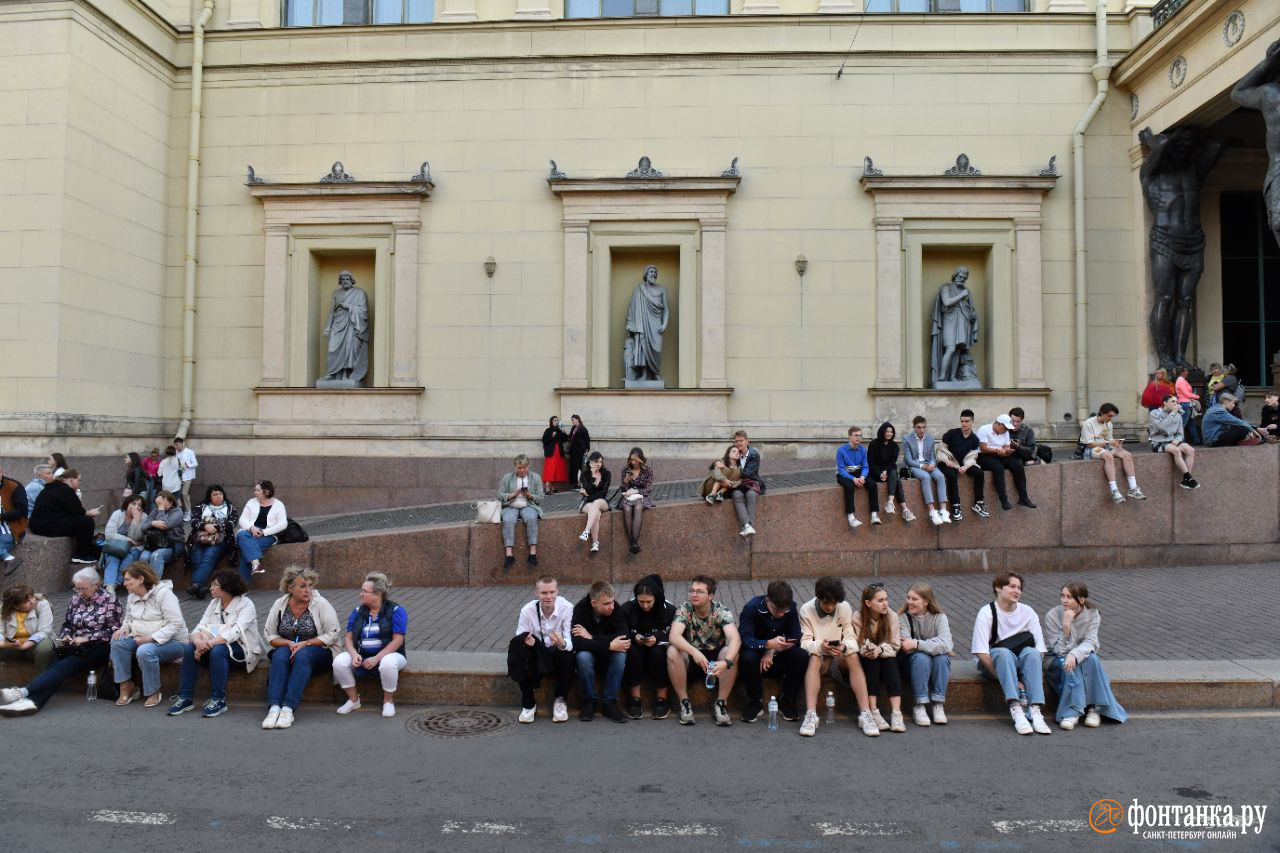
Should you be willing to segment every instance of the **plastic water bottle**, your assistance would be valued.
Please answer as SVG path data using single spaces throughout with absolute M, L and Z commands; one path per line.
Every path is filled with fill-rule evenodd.
M 826 699 L 826 710 L 825 725 L 833 725 L 835 721 L 835 709 L 836 705 L 833 691 L 828 691 Z
M 778 704 L 775 696 L 771 696 L 767 707 L 768 711 L 768 727 L 769 731 L 777 731 L 779 725 L 778 721 L 779 717 L 779 713 Z
M 715 662 L 711 662 L 708 666 L 707 671 L 706 681 L 705 683 L 708 690 L 715 690 L 717 683 L 717 679 L 714 673 Z
M 88 674 L 87 680 L 86 697 L 86 701 L 95 701 L 97 698 L 97 687 L 96 672 L 91 670 Z
M 1029 703 L 1028 697 L 1025 688 L 1020 686 L 1018 691 L 1019 701 L 1023 708 L 1028 707 Z

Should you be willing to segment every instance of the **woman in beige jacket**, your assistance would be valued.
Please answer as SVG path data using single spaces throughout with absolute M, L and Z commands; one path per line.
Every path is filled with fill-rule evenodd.
M 207 664 L 210 674 L 210 697 L 202 709 L 201 716 L 207 718 L 215 717 L 228 710 L 225 699 L 228 674 L 233 663 L 251 673 L 264 655 L 264 640 L 258 628 L 255 604 L 247 595 L 248 586 L 238 572 L 224 568 L 213 577 L 208 588 L 212 599 L 184 648 L 180 688 L 168 711 L 168 716 L 177 716 L 194 708 L 194 691 L 200 665 Z
M 111 659 L 115 680 L 119 685 L 120 695 L 116 705 L 125 706 L 138 698 L 132 680 L 132 660 L 136 656 L 142 675 L 145 708 L 157 707 L 161 703 L 160 663 L 179 659 L 189 636 L 179 603 L 172 589 L 171 581 L 160 581 L 149 563 L 138 561 L 125 568 L 122 583 L 129 592 L 122 626 L 114 633 L 111 643 Z
M 265 729 L 286 729 L 292 726 L 296 709 L 313 673 L 332 671 L 332 660 L 341 652 L 342 627 L 333 606 L 315 590 L 319 575 L 309 567 L 291 566 L 285 571 L 280 584 L 283 595 L 271 606 L 263 626 L 263 635 L 270 650 L 268 654 L 270 662 L 268 681 L 269 711 L 261 726 Z
M 876 583 L 863 588 L 860 610 L 852 618 L 858 644 L 858 649 L 866 679 L 871 715 L 879 731 L 890 730 L 896 733 L 906 732 L 901 710 L 901 680 L 897 657 L 901 645 L 897 615 L 889 606 L 888 596 L 882 583 Z M 877 707 L 878 695 L 883 684 L 889 695 L 891 707 L 891 719 L 887 723 Z

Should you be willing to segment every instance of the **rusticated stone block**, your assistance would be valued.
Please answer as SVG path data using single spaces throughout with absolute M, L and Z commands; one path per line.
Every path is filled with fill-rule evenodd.
M 947 551 L 992 548 L 1028 548 L 1060 545 L 1061 479 L 1061 466 L 1057 464 L 1030 466 L 1026 468 L 1029 496 L 1037 505 L 1037 509 L 1028 509 L 1017 505 L 1017 494 L 1010 475 L 1005 474 L 1007 489 L 1013 508 L 1007 511 L 1001 509 L 990 474 L 984 476 L 984 498 L 991 518 L 983 519 L 971 511 L 973 501 L 972 484 L 967 474 L 960 476 L 961 505 L 964 516 L 962 521 L 942 525 L 938 530 L 939 546 Z
M 466 586 L 468 578 L 469 532 L 467 524 L 382 532 L 353 538 L 339 535 L 317 537 L 312 540 L 311 560 L 328 587 L 358 587 L 368 572 L 377 571 L 388 574 L 396 586 Z
M 473 524 L 469 526 L 470 540 L 469 585 L 476 586 L 516 584 L 531 584 L 536 577 L 545 574 L 555 575 L 561 583 L 586 583 L 611 579 L 613 554 L 617 544 L 609 517 L 602 519 L 599 532 L 600 552 L 593 554 L 589 552 L 589 543 L 578 539 L 585 525 L 586 515 L 553 515 L 545 517 L 540 521 L 538 547 L 539 567 L 533 568 L 526 565 L 526 529 L 521 523 L 516 526 L 515 550 L 516 563 L 509 571 L 503 568 L 502 524 Z
M 1280 518 L 1277 514 L 1277 506 L 1280 502 L 1280 445 L 1263 445 L 1254 447 L 1198 448 L 1195 475 L 1202 487 L 1179 496 L 1175 504 L 1171 541 L 1181 544 L 1206 543 L 1274 543 L 1280 536 Z
M 73 540 L 67 537 L 47 538 L 28 532 L 12 553 L 23 562 L 18 569 L 3 579 L 5 587 L 20 583 L 28 584 L 38 592 L 56 592 L 71 588 L 71 575 L 82 566 L 70 563 L 73 552 Z
M 611 539 L 614 543 L 612 581 L 627 588 L 642 576 L 655 572 L 670 580 L 687 580 L 701 573 L 718 578 L 750 578 L 752 544 L 740 536 L 732 507 L 724 504 L 709 505 L 700 501 L 662 502 L 644 512 L 640 554 L 630 554 L 621 512 L 611 512 L 609 519 Z
M 1067 547 L 1087 545 L 1091 547 L 1145 545 L 1162 545 L 1173 541 L 1173 506 L 1186 494 L 1173 495 L 1175 481 L 1171 473 L 1171 461 L 1167 456 L 1152 454 L 1146 444 L 1132 443 L 1126 447 L 1134 455 L 1137 481 L 1148 499 L 1144 501 L 1129 499 L 1123 504 L 1113 505 L 1102 462 L 1097 460 L 1074 461 L 1062 464 L 1063 489 L 1062 544 Z M 1117 484 L 1123 493 L 1127 491 L 1127 485 L 1120 461 L 1116 460 Z

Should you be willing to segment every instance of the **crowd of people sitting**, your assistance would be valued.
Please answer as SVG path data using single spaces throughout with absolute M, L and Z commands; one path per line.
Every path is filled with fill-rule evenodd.
M 114 698 L 118 707 L 140 700 L 147 709 L 162 705 L 160 664 L 181 660 L 180 688 L 168 706 L 168 716 L 178 716 L 195 708 L 195 690 L 201 667 L 209 671 L 209 699 L 201 706 L 201 717 L 216 717 L 226 712 L 227 681 L 231 669 L 251 672 L 266 659 L 268 711 L 262 729 L 289 729 L 312 676 L 330 673 L 349 698 L 337 711 L 344 716 L 361 708 L 356 680 L 378 673 L 383 691 L 382 717 L 394 717 L 398 674 L 406 665 L 404 645 L 408 627 L 408 612 L 389 597 L 391 581 L 379 571 L 366 574 L 357 605 L 348 616 L 344 629 L 332 605 L 316 589 L 318 575 L 312 568 L 289 567 L 278 585 L 282 595 L 273 603 L 261 625 L 245 579 L 235 569 L 220 569 L 210 579 L 211 600 L 195 626 L 189 629 L 170 581 L 160 579 L 147 561 L 134 561 L 120 573 L 129 595 L 123 603 L 104 586 L 96 567 L 82 567 L 73 576 L 73 594 L 60 627 L 55 631 L 51 606 L 28 585 L 18 584 L 4 590 L 1 617 L 0 659 L 33 661 L 38 674 L 25 686 L 0 689 L 0 716 L 20 716 L 37 713 L 69 678 L 102 671 L 103 698 Z M 140 689 L 133 679 L 135 662 L 141 679 Z
M 678 606 L 667 600 L 661 576 L 648 575 L 635 584 L 631 600 L 619 604 L 612 584 L 597 581 L 575 605 L 559 595 L 556 578 L 547 575 L 535 582 L 535 599 L 522 607 L 508 651 L 508 675 L 521 687 L 521 723 L 534 723 L 537 713 L 535 691 L 545 676 L 555 677 L 551 720 L 563 723 L 569 719 L 568 696 L 576 678 L 580 693 L 579 720 L 590 723 L 598 712 L 618 723 L 643 719 L 642 684 L 653 687 L 652 720 L 668 718 L 673 691 L 679 724 L 694 725 L 697 718 L 688 692 L 690 671 L 705 681 L 716 726 L 732 725 L 727 702 L 740 673 L 747 697 L 740 720 L 753 724 L 768 710 L 772 729 L 782 720 L 800 721 L 799 735 L 814 736 L 819 726 L 819 695 L 824 673 L 852 695 L 858 710 L 857 725 L 866 736 L 906 732 L 902 701 L 910 702 L 912 719 L 918 727 L 947 724 L 945 705 L 954 649 L 949 621 L 929 583 L 912 583 L 896 611 L 883 582 L 866 585 L 856 606 L 846 599 L 844 581 L 835 577 L 818 578 L 813 599 L 799 604 L 788 581 L 772 581 L 764 594 L 748 599 L 737 618 L 715 598 L 717 581 L 701 574 L 689 582 L 687 600 Z M 1041 618 L 1020 601 L 1025 579 L 1016 572 L 1004 572 L 991 582 L 995 598 L 975 615 L 970 649 L 979 674 L 998 683 L 1017 733 L 1052 733 L 1043 716 L 1045 681 L 1059 698 L 1055 719 L 1063 730 L 1099 726 L 1103 718 L 1123 723 L 1128 715 L 1115 697 L 1098 653 L 1100 615 L 1083 583 L 1071 582 L 1060 588 L 1060 603 Z M 765 704 L 764 678 L 780 681 L 778 692 Z M 834 690 L 826 700 L 828 724 L 833 722 Z M 887 700 L 888 719 L 880 700 Z

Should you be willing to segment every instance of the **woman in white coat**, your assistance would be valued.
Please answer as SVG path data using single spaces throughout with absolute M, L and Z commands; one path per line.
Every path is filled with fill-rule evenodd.
M 236 541 L 240 556 L 238 570 L 247 583 L 253 574 L 259 574 L 265 571 L 261 566 L 261 558 L 278 540 L 276 536 L 286 528 L 288 521 L 284 504 L 275 498 L 275 490 L 272 481 L 264 480 L 254 484 L 254 497 L 247 502 L 240 515 Z
M 111 659 L 115 680 L 119 685 L 120 696 L 116 704 L 120 706 L 129 704 L 138 698 L 132 678 L 132 661 L 136 654 L 143 683 L 144 707 L 151 708 L 161 704 L 160 663 L 180 658 L 189 636 L 180 605 L 169 581 L 160 581 L 150 565 L 139 561 L 126 566 L 123 575 L 123 584 L 128 591 L 123 624 L 113 635 L 111 643 Z
M 224 568 L 212 578 L 209 589 L 212 599 L 184 648 L 180 688 L 168 711 L 168 716 L 177 716 L 194 708 L 194 690 L 201 663 L 208 666 L 210 675 L 210 698 L 203 706 L 201 716 L 207 718 L 219 716 L 227 710 L 226 687 L 229 672 L 233 663 L 251 673 L 264 655 L 264 642 L 258 628 L 255 604 L 247 595 L 248 587 L 237 571 Z

